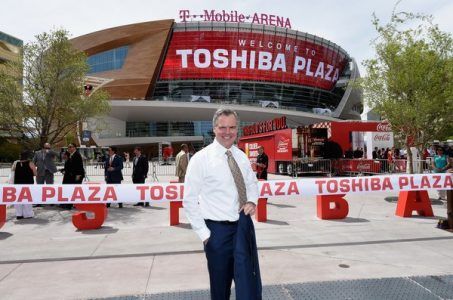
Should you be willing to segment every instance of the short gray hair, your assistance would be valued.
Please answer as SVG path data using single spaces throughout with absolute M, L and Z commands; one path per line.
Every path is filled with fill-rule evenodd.
M 212 124 L 213 128 L 216 127 L 218 118 L 223 115 L 223 116 L 227 116 L 234 115 L 234 116 L 238 125 L 240 121 L 239 120 L 238 114 L 232 109 L 231 109 L 220 107 L 214 114 Z

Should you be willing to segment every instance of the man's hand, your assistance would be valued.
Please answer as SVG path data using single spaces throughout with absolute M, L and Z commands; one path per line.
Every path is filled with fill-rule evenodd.
M 255 204 L 251 202 L 247 202 L 240 210 L 241 211 L 243 210 L 245 215 L 249 215 L 253 216 L 255 214 L 256 206 Z
M 81 178 L 81 175 L 76 175 L 75 178 L 78 182 Z

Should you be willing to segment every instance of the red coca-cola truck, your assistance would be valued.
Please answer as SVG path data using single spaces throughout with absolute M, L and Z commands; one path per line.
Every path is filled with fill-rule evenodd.
M 318 123 L 306 126 L 300 126 L 296 128 L 288 128 L 286 121 L 286 116 L 271 120 L 260 122 L 254 124 L 243 128 L 243 135 L 239 140 L 238 145 L 248 156 L 252 164 L 256 162 L 256 158 L 258 155 L 258 147 L 263 145 L 265 153 L 269 156 L 268 173 L 283 173 L 293 174 L 294 161 L 305 158 L 313 160 L 322 158 L 322 153 L 321 149 L 327 144 L 337 144 L 343 153 L 351 149 L 355 150 L 355 146 L 361 144 L 367 146 L 371 159 L 371 152 L 375 147 L 384 148 L 393 146 L 393 136 L 389 124 L 381 122 L 369 121 L 335 121 Z M 369 134 L 368 139 L 365 134 Z

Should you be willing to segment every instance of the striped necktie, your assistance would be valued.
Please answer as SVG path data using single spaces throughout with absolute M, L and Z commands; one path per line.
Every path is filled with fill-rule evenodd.
M 246 187 L 245 186 L 244 179 L 241 172 L 239 167 L 232 154 L 230 150 L 226 150 L 226 154 L 228 158 L 228 164 L 231 172 L 238 192 L 239 198 L 240 207 L 242 207 L 247 201 Z

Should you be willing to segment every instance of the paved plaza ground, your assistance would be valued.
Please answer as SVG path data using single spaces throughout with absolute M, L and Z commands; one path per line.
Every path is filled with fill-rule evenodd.
M 446 216 L 446 203 L 436 200 L 436 191 L 430 191 L 435 217 L 419 217 L 403 218 L 395 216 L 397 193 L 378 193 L 347 195 L 350 210 L 347 218 L 340 220 L 321 220 L 317 218 L 315 197 L 269 199 L 267 223 L 255 223 L 265 299 L 453 299 L 453 233 L 436 228 L 437 218 Z M 114 204 L 109 210 L 109 216 L 101 230 L 77 231 L 71 221 L 72 211 L 53 206 L 35 208 L 36 218 L 29 220 L 15 220 L 13 208 L 7 209 L 7 222 L 0 230 L 0 299 L 208 299 L 209 280 L 202 245 L 181 212 L 182 225 L 169 226 L 169 203 L 158 203 L 146 208 L 127 205 L 121 210 Z M 160 181 L 170 181 L 172 177 L 160 177 Z M 94 182 L 103 178 L 91 178 Z M 270 176 L 275 179 L 282 176 Z

